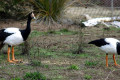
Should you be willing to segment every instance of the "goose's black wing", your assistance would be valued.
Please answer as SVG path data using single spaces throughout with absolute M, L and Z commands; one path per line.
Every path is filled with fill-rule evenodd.
M 3 43 L 6 38 L 12 34 L 14 33 L 9 33 L 5 32 L 5 29 L 1 29 L 3 30 L 0 30 L 0 50 L 4 45 L 4 43 Z
M 9 33 L 5 32 L 5 29 L 1 29 L 3 30 L 0 30 L 0 41 L 4 41 L 6 38 L 12 34 L 14 33 Z
M 88 43 L 89 44 L 93 44 L 99 47 L 109 44 L 109 43 L 106 42 L 105 39 L 97 39 L 99 40 L 95 40 Z

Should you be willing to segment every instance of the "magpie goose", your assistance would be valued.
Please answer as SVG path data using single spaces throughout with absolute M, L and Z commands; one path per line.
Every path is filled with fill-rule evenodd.
M 26 29 L 22 30 L 21 30 L 18 28 L 11 27 L 9 28 L 5 28 L 0 30 L 0 50 L 6 43 L 8 46 L 7 57 L 8 55 L 7 61 L 11 63 L 15 63 L 19 61 L 20 60 L 16 60 L 14 56 L 14 46 L 18 45 L 24 42 L 28 37 L 31 31 L 31 27 L 30 24 L 32 19 L 35 19 L 35 17 L 33 13 L 34 12 L 29 13 L 27 23 Z M 10 49 L 12 46 L 12 61 L 10 58 Z
M 114 54 L 113 55 L 114 64 L 115 66 L 119 66 L 116 62 L 115 58 L 115 54 L 116 54 L 120 55 L 120 41 L 114 38 L 101 38 L 103 39 L 98 39 L 90 42 L 87 44 L 92 44 L 97 46 L 98 47 L 103 51 L 106 52 L 106 65 L 108 68 L 108 53 Z

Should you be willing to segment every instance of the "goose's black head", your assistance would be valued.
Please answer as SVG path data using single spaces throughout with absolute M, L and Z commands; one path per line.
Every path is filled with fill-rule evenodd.
M 36 19 L 33 12 L 31 12 L 30 14 L 29 12 L 28 19 L 32 20 L 30 19 Z

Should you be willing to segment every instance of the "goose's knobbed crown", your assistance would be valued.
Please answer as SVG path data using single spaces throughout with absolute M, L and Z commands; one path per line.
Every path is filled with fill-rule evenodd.
M 28 19 L 36 19 L 33 12 L 31 12 L 30 14 L 29 12 Z

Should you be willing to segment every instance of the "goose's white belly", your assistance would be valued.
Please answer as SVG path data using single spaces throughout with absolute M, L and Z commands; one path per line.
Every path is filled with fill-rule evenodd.
M 117 50 L 116 49 L 116 45 L 110 45 L 112 44 L 108 45 L 102 46 L 100 48 L 101 50 L 107 52 L 105 53 L 110 53 L 114 54 L 118 52 L 116 52 Z
M 6 38 L 4 42 L 6 44 L 13 46 L 18 45 L 24 42 L 23 37 L 22 37 L 20 32 L 15 32 L 17 33 L 14 33 Z

